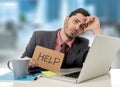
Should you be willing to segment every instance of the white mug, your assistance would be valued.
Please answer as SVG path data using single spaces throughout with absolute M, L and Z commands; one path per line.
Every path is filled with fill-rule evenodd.
M 12 59 L 8 61 L 7 65 L 9 69 L 13 72 L 14 76 L 14 78 L 18 78 L 17 79 L 21 78 L 25 78 L 27 76 L 28 72 L 29 60 L 31 59 L 27 58 L 19 58 L 17 59 Z M 12 66 L 10 66 L 10 63 L 12 63 Z

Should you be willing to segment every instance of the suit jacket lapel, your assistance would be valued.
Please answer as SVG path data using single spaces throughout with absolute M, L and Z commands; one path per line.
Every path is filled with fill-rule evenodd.
M 48 35 L 46 43 L 47 42 L 48 42 L 48 46 L 50 49 L 54 49 L 54 47 L 56 39 L 57 31 L 53 32 L 52 32 L 50 36 Z
M 80 44 L 81 43 L 76 43 L 79 41 L 75 40 L 72 46 L 69 50 L 67 57 L 67 59 L 66 63 L 68 64 L 72 64 L 74 61 L 76 57 L 76 56 L 81 48 L 82 48 Z

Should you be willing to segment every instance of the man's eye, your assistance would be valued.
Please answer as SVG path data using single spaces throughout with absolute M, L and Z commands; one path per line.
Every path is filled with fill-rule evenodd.
M 78 23 L 78 21 L 76 20 L 73 21 L 76 23 Z

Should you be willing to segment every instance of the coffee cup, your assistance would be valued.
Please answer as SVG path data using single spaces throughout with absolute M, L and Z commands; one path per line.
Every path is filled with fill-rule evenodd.
M 15 58 L 17 59 L 12 59 L 7 62 L 7 65 L 9 69 L 13 72 L 14 76 L 14 78 L 18 79 L 21 78 L 25 78 L 27 76 L 28 72 L 29 60 L 31 59 L 27 58 Z

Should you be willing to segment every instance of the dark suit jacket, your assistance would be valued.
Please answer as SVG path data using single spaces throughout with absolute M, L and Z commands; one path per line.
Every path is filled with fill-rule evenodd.
M 66 61 L 66 64 L 63 66 L 61 67 L 64 68 L 78 67 L 82 67 L 84 61 L 88 51 L 89 47 L 88 48 L 89 41 L 86 39 L 81 37 L 77 37 L 73 43 L 72 47 L 69 49 Z M 52 49 L 54 49 L 55 41 L 56 41 L 57 31 L 35 31 L 32 36 L 27 46 L 25 51 L 22 56 L 23 57 L 25 57 L 26 56 L 31 58 L 33 54 L 34 50 L 36 46 L 37 45 Z

